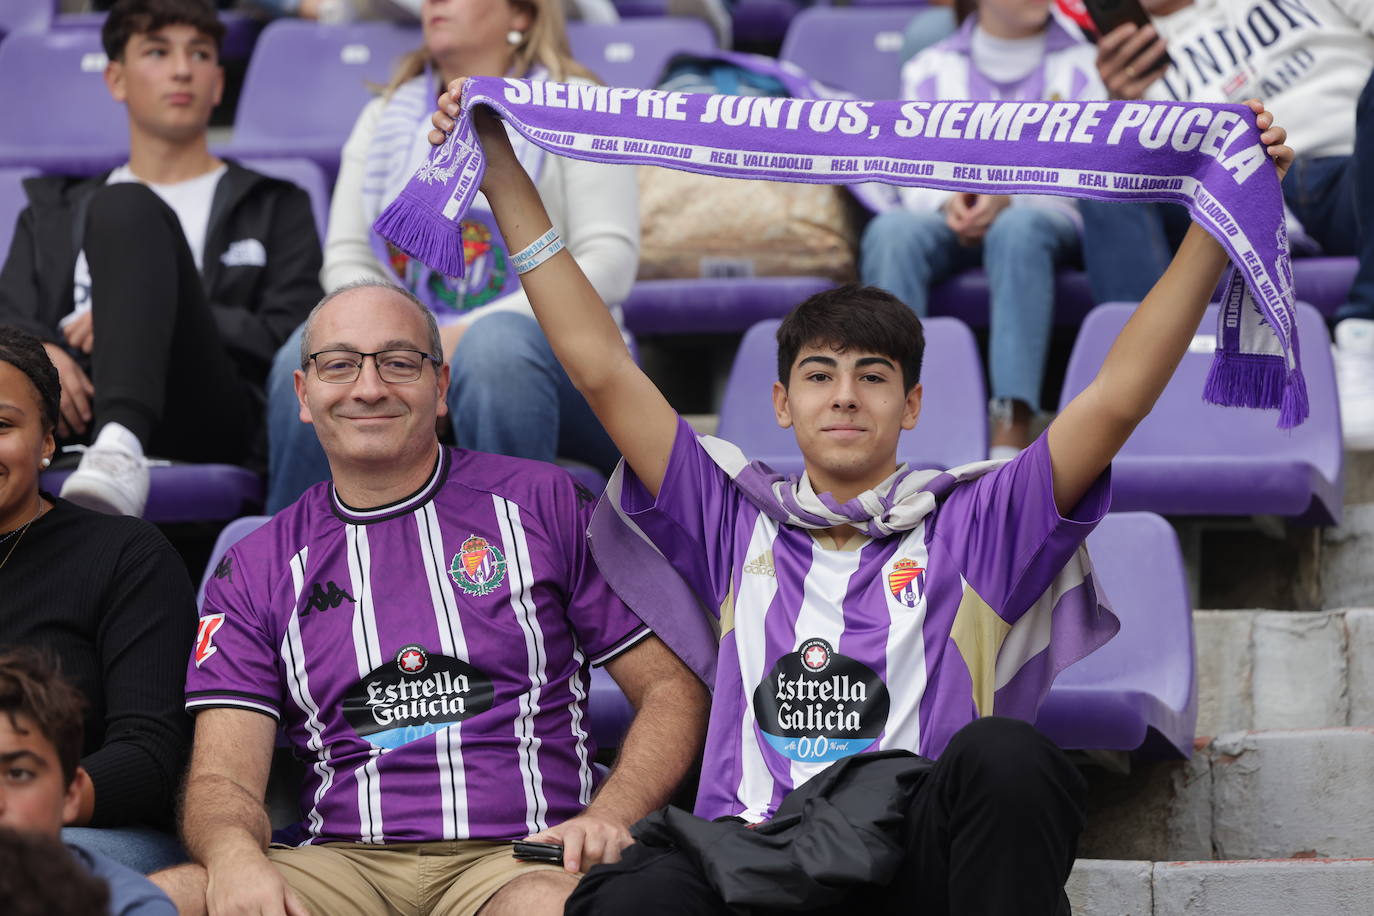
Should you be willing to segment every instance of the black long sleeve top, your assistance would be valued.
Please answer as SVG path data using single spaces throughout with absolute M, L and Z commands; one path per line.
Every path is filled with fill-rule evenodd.
M 83 692 L 87 701 L 82 763 L 96 788 L 92 826 L 115 826 L 137 823 L 170 826 L 178 786 L 189 745 L 191 722 L 183 707 L 185 671 L 196 623 L 195 595 L 183 561 L 159 530 L 142 520 L 96 513 L 44 494 L 55 506 L 24 533 L 0 571 L 0 645 L 44 648 L 58 660 L 63 674 Z

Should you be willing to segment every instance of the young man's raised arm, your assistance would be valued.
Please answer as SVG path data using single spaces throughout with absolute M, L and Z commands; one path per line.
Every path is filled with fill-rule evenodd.
M 1186 352 L 1229 258 L 1224 249 L 1206 230 L 1196 223 L 1192 225 L 1171 264 L 1134 313 L 1114 343 L 1096 377 L 1056 418 L 1047 431 L 1056 506 L 1062 515 L 1070 512 L 1128 439 L 1137 425 L 1149 414 Z M 1295 155 L 1285 144 L 1286 133 L 1257 100 L 1248 101 L 1281 180 Z
M 562 366 L 588 402 L 636 475 L 653 496 L 658 496 L 677 430 L 678 415 L 633 360 L 610 312 L 566 248 L 520 278 L 536 316 Z M 476 127 L 486 155 L 486 170 L 482 187 L 510 251 L 516 253 L 543 235 L 552 224 L 534 184 L 516 158 L 502 124 L 486 111 L 477 111 Z M 441 111 L 434 116 L 436 126 L 446 131 L 454 124 L 444 111 L 456 115 L 461 86 L 457 80 L 440 100 Z M 436 130 L 430 140 L 443 140 Z

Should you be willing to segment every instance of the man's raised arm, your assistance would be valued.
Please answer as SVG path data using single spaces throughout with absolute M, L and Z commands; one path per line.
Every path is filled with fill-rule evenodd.
M 1139 423 L 1148 415 L 1184 356 L 1229 258 L 1224 249 L 1206 230 L 1194 222 L 1168 269 L 1140 304 L 1112 346 L 1097 376 L 1059 415 L 1047 430 L 1056 506 L 1062 515 L 1070 512 L 1119 451 Z M 1249 100 L 1264 142 L 1282 180 L 1295 154 L 1285 143 L 1287 131 L 1274 125 L 1272 116 L 1259 101 Z
M 677 429 L 677 414 L 658 390 L 634 362 L 607 307 L 566 248 L 520 277 L 536 316 L 560 363 L 588 402 L 638 478 L 655 497 L 661 485 Z M 478 110 L 475 123 L 487 159 L 482 188 L 512 255 L 539 239 L 552 225 L 535 185 L 516 158 L 502 124 L 485 110 Z M 436 128 L 449 131 L 457 114 L 462 81 L 455 81 L 439 100 L 440 110 L 433 116 Z M 431 134 L 431 142 L 443 142 L 437 130 Z

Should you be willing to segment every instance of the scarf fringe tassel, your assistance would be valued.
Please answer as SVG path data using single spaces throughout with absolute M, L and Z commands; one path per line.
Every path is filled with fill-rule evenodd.
M 374 224 L 375 231 L 405 253 L 448 277 L 463 277 L 465 269 L 461 225 L 459 221 L 447 219 L 441 214 L 403 191 L 379 216 Z
M 1203 393 L 1204 400 L 1216 405 L 1279 410 L 1279 428 L 1292 429 L 1308 417 L 1308 400 L 1304 378 L 1299 370 L 1289 371 L 1282 356 L 1246 354 L 1218 351 L 1210 367 Z

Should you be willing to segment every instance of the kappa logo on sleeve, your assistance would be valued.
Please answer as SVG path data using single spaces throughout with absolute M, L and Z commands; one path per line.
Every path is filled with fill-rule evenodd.
M 225 617 L 224 613 L 205 615 L 200 619 L 194 653 L 194 661 L 198 669 L 201 665 L 219 650 L 213 644 L 213 639 L 218 630 L 222 627 Z

